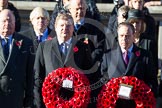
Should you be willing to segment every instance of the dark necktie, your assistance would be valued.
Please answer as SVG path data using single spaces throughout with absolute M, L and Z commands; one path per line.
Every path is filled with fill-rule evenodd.
M 75 24 L 75 30 L 78 31 L 81 26 L 80 24 Z
M 67 47 L 66 43 L 62 43 L 61 45 L 61 49 L 62 53 L 66 56 L 67 52 Z
M 128 65 L 129 60 L 128 51 L 125 51 L 123 55 L 124 57 L 125 64 Z
M 9 39 L 5 38 L 7 39 L 2 39 L 3 52 L 6 60 L 8 59 L 9 53 L 9 41 L 8 43 Z
M 63 61 L 65 61 L 67 52 L 67 47 L 66 43 L 62 43 L 60 47 L 61 47 L 61 56 Z
M 38 39 L 38 41 L 39 43 L 43 41 L 43 36 L 41 35 L 37 37 Z

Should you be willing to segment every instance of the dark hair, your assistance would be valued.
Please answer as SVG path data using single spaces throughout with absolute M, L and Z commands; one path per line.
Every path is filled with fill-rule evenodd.
M 135 33 L 135 31 L 134 27 L 131 23 L 127 22 L 123 22 L 119 24 L 117 30 L 118 31 L 120 27 L 125 26 L 129 27 L 130 29 L 131 27 L 132 32 Z

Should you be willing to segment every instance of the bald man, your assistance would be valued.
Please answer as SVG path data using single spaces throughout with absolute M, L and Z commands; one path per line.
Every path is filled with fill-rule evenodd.
M 19 13 L 16 7 L 10 2 L 8 1 L 10 0 L 0 0 L 0 11 L 2 11 L 4 9 L 8 9 L 12 11 L 15 17 L 15 31 L 18 32 L 20 31 L 21 27 L 21 21 Z
M 15 18 L 13 14 L 10 10 L 6 9 L 5 9 L 1 11 L 0 16 L 0 44 L 0 93 L 0 107 L 3 108 L 27 108 L 25 107 L 31 108 L 32 106 L 32 99 L 30 99 L 32 96 L 32 77 L 30 65 L 30 55 L 29 50 L 32 43 L 30 40 L 21 35 L 16 33 L 15 30 Z

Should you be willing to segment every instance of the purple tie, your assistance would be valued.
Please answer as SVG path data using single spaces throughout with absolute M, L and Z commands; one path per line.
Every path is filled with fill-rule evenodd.
M 129 59 L 128 55 L 128 51 L 125 51 L 123 55 L 124 57 L 125 64 L 128 65 Z

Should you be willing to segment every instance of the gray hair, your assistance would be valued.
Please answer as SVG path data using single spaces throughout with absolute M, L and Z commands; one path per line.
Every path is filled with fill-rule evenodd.
M 88 7 L 86 0 L 81 0 L 81 5 L 82 3 L 85 7 L 86 10 Z M 70 0 L 70 2 L 67 8 L 69 9 L 73 3 L 73 2 L 77 0 Z
M 48 11 L 41 7 L 37 7 L 35 8 L 34 8 L 30 14 L 30 21 L 36 16 L 38 15 L 44 17 L 46 17 L 49 21 L 50 19 Z

